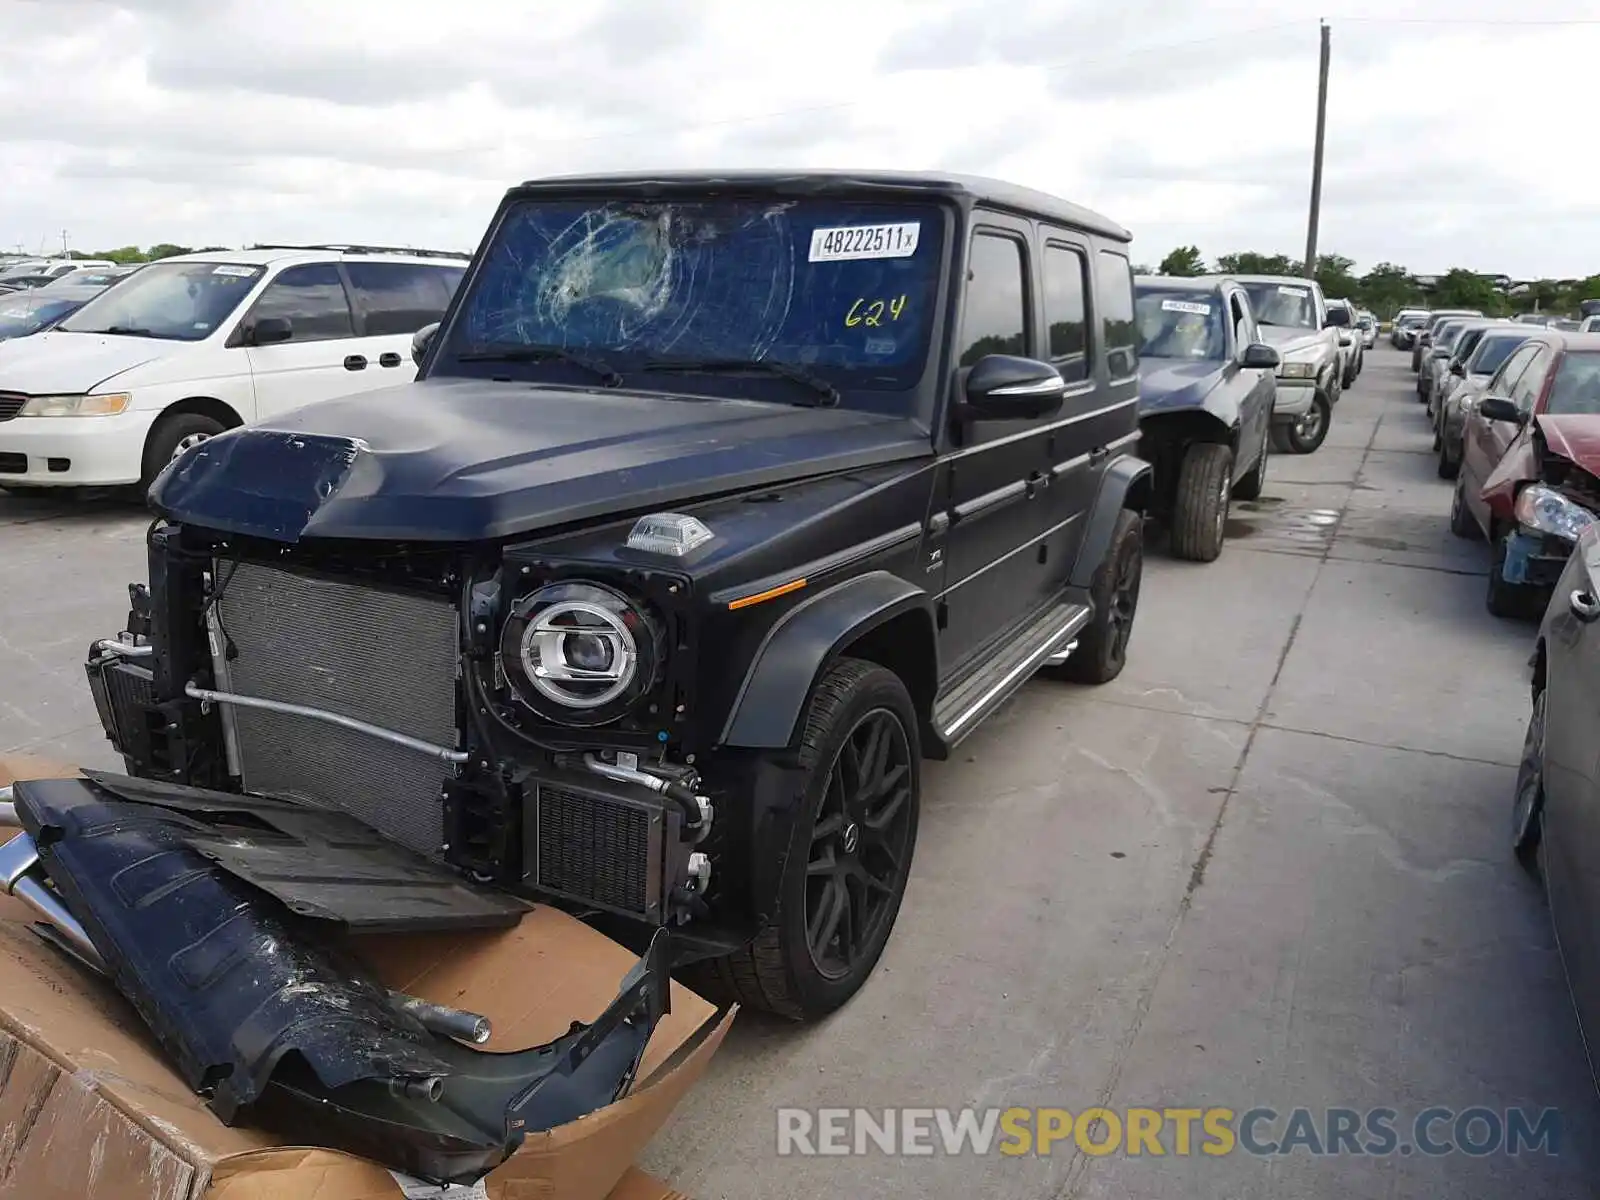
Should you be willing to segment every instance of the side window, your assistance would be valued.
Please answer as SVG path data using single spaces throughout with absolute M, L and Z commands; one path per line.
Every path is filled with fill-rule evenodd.
M 1132 276 L 1130 262 L 1124 255 L 1101 250 L 1097 256 L 1096 277 L 1096 290 L 1109 376 L 1113 379 L 1124 379 L 1137 374 L 1137 347 L 1132 288 Z
M 363 315 L 366 336 L 409 335 L 440 318 L 460 277 L 448 278 L 446 268 L 408 263 L 346 263 L 356 305 Z
M 1549 347 L 1540 345 L 1534 354 L 1527 368 L 1511 388 L 1509 397 L 1525 415 L 1531 412 L 1554 356 Z
M 334 264 L 310 264 L 288 268 L 281 273 L 264 289 L 252 311 L 251 320 L 269 317 L 281 317 L 290 320 L 293 343 L 353 337 L 354 332 L 350 307 L 338 269 Z
M 1533 356 L 1536 348 L 1531 346 L 1522 346 L 1509 356 L 1487 386 L 1486 393 L 1509 398 L 1510 393 Z
M 1048 357 L 1068 384 L 1088 379 L 1087 318 L 1086 312 L 1087 262 L 1083 251 L 1051 242 L 1044 250 L 1044 319 L 1048 335 Z
M 988 354 L 1025 355 L 1028 351 L 1026 332 L 1025 269 L 1021 241 L 1008 236 L 978 232 L 974 237 L 970 250 L 959 366 L 970 366 Z

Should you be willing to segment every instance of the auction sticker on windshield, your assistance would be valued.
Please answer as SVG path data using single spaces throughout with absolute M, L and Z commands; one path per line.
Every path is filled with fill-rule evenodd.
M 255 274 L 255 268 L 226 264 L 215 266 L 212 274 L 218 276 L 251 277 Z
M 809 256 L 811 262 L 910 257 L 915 253 L 919 242 L 920 222 L 840 227 L 818 228 L 812 232 Z
M 1308 289 L 1284 285 L 1279 285 L 1276 290 L 1281 294 L 1301 298 L 1305 298 L 1309 293 Z
M 1211 307 L 1207 304 L 1195 302 L 1176 300 L 1163 300 L 1161 306 L 1164 311 L 1183 313 L 1197 315 L 1210 315 Z

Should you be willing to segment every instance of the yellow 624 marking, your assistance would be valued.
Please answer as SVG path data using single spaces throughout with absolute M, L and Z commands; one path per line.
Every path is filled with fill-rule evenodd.
M 856 299 L 847 313 L 844 322 L 847 327 L 853 327 L 864 324 L 870 327 L 876 327 L 883 324 L 886 316 L 890 321 L 897 321 L 903 313 L 908 298 L 902 294 L 889 300 L 863 297 Z

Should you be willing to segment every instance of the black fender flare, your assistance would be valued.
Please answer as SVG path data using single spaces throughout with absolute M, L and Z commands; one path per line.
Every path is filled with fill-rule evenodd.
M 1133 455 L 1123 454 L 1112 460 L 1105 468 L 1069 583 L 1073 587 L 1090 588 L 1095 573 L 1108 550 L 1119 514 L 1125 507 L 1145 512 L 1151 499 L 1153 477 L 1151 464 Z
M 746 749 L 782 749 L 794 746 L 812 689 L 828 666 L 855 640 L 907 612 L 921 612 L 926 617 L 927 652 L 935 666 L 933 678 L 937 679 L 937 645 L 932 597 L 922 589 L 889 572 L 880 570 L 864 573 L 804 599 L 780 618 L 768 633 L 752 658 L 718 740 L 722 746 Z

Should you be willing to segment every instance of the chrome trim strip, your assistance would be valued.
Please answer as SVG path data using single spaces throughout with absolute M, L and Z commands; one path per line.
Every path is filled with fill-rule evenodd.
M 780 574 L 713 593 L 708 600 L 715 605 L 722 605 L 762 593 L 797 579 L 812 579 L 872 557 L 919 538 L 923 532 L 923 524 L 918 522 L 905 525 L 864 542 L 808 562 Z
M 1024 552 L 1033 550 L 1037 545 L 1079 519 L 1084 514 L 1075 513 L 1004 555 L 987 563 L 978 570 L 953 584 L 938 596 L 943 599 L 995 567 Z
M 332 724 L 419 752 L 448 763 L 457 764 L 467 762 L 471 757 L 468 752 L 437 745 L 404 734 L 336 713 L 298 704 L 201 688 L 191 682 L 185 686 L 185 694 L 195 699 L 211 703 L 258 709 L 317 720 Z
M 967 520 L 999 507 L 1012 500 L 1022 497 L 1027 490 L 1025 481 L 1016 480 L 1008 484 L 955 506 L 951 513 L 953 521 L 959 522 Z
M 1138 404 L 1138 396 L 1055 421 L 1047 422 L 1041 421 L 1022 431 L 951 451 L 941 456 L 938 461 L 942 463 L 962 458 L 971 454 L 1028 438 L 1043 436 L 1080 422 Z M 1079 393 L 1068 392 L 1066 398 L 1070 398 Z M 1085 393 L 1092 389 L 1084 388 L 1081 392 Z
M 1051 470 L 1052 476 L 1057 478 L 1070 473 L 1089 463 L 1092 457 L 1090 453 L 1084 453 L 1073 458 L 1054 465 Z
M 1042 379 L 994 388 L 989 391 L 988 395 L 1022 396 L 1056 394 L 1064 393 L 1066 383 L 1058 377 L 1054 379 Z
M 73 916 L 59 897 L 45 882 L 39 862 L 36 844 L 27 832 L 19 832 L 0 846 L 0 886 L 7 893 L 21 900 L 47 920 L 62 936 L 73 952 L 97 969 L 104 971 L 104 963 L 84 928 Z
M 1052 656 L 1060 643 L 1083 627 L 1090 619 L 1090 608 L 1083 606 L 1050 636 L 1030 655 L 1010 671 L 980 697 L 964 712 L 949 723 L 942 732 L 947 738 L 951 737 L 994 700 L 1021 675 L 1030 671 Z

